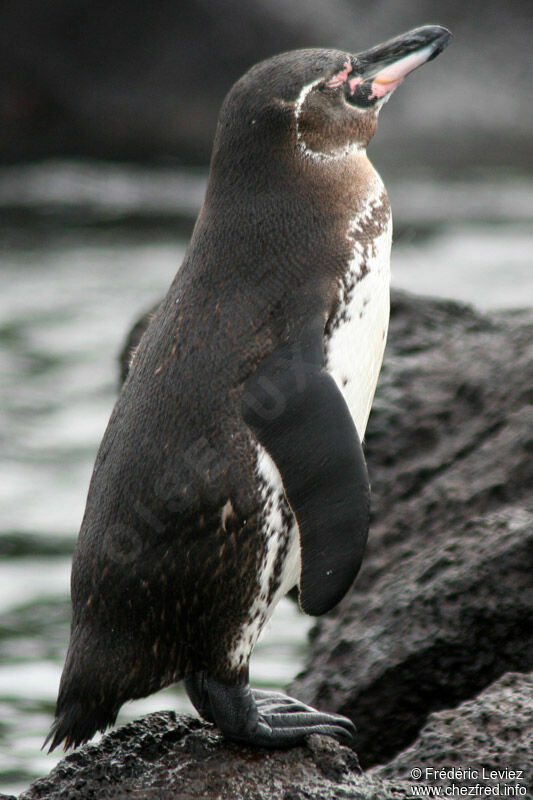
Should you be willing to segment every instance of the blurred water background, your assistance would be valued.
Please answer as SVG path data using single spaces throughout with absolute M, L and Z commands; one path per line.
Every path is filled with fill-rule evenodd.
M 252 0 L 165 2 L 153 6 L 133 0 L 88 4 L 80 0 L 19 0 L 0 11 L 0 792 L 17 792 L 50 770 L 61 754 L 47 755 L 39 751 L 51 719 L 68 638 L 70 559 L 82 514 L 93 461 L 118 390 L 118 356 L 130 324 L 164 294 L 182 259 L 204 191 L 208 157 L 220 101 L 231 84 L 251 63 L 276 52 L 298 46 L 338 46 L 355 52 L 416 25 L 435 21 L 451 28 L 457 39 L 437 61 L 407 80 L 385 109 L 371 154 L 389 189 L 394 216 L 393 285 L 424 294 L 455 298 L 485 310 L 523 307 L 533 302 L 533 160 L 531 156 L 531 104 L 523 103 L 530 86 L 528 61 L 531 13 L 522 2 L 427 0 L 422 9 L 418 2 L 366 4 L 355 0 Z M 309 623 L 288 600 L 282 602 L 252 659 L 252 681 L 263 686 L 285 686 L 304 662 Z M 119 723 L 159 708 L 191 709 L 179 686 L 123 708 Z

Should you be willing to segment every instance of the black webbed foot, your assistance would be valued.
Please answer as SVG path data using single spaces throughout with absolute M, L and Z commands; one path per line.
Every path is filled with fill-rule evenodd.
M 303 744 L 308 736 L 314 733 L 329 735 L 348 745 L 354 740 L 355 728 L 350 720 L 339 715 L 321 712 L 282 693 L 251 690 L 248 684 L 240 686 L 229 686 L 222 684 L 207 676 L 203 675 L 187 680 L 186 687 L 191 699 L 204 718 L 214 722 L 227 739 L 239 743 L 268 748 L 282 748 Z
M 212 714 L 206 682 L 208 678 L 204 672 L 198 672 L 184 680 L 184 686 L 190 700 L 201 717 L 206 721 L 214 723 L 214 719 Z

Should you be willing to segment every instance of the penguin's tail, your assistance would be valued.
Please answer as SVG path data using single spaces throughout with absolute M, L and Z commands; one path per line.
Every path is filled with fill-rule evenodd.
M 115 722 L 118 711 L 118 706 L 96 707 L 94 703 L 89 703 L 83 698 L 68 698 L 60 695 L 57 706 L 55 719 L 41 749 L 48 747 L 48 752 L 51 752 L 63 742 L 65 750 L 76 747 L 88 741 L 98 731 L 103 731 Z
M 96 658 L 94 653 L 81 645 L 76 631 L 69 649 L 61 679 L 55 713 L 55 719 L 41 749 L 48 747 L 48 752 L 52 751 L 64 741 L 64 750 L 84 744 L 98 731 L 103 731 L 115 722 L 120 707 L 126 698 L 120 698 L 117 684 L 110 678 L 116 671 L 104 669 L 106 665 Z
M 43 743 L 41 750 L 48 748 L 48 753 L 50 753 L 60 745 L 64 740 L 64 751 L 76 745 L 73 739 L 72 728 L 72 719 L 68 720 L 65 714 L 55 718 L 50 730 Z M 80 732 L 80 743 L 84 740 Z

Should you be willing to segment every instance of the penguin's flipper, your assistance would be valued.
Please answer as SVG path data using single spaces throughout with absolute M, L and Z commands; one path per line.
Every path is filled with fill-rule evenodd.
M 296 340 L 283 346 L 266 357 L 246 383 L 243 398 L 243 418 L 274 461 L 281 475 L 284 490 L 299 527 L 301 551 L 300 605 L 306 613 L 316 616 L 329 611 L 341 600 L 351 585 L 361 565 L 369 527 L 370 488 L 362 447 L 353 421 L 343 396 L 334 380 L 323 368 L 323 323 L 315 319 Z

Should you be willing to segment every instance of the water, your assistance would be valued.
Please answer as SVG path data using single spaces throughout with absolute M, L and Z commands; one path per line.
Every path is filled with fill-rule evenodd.
M 118 379 L 117 356 L 127 330 L 136 317 L 162 296 L 181 261 L 194 213 L 203 195 L 205 179 L 203 173 L 74 163 L 54 163 L 0 171 L 0 224 L 2 292 L 0 298 L 0 655 L 0 791 L 18 793 L 34 778 L 46 774 L 61 755 L 44 755 L 39 749 L 49 727 L 68 636 L 68 592 L 70 556 L 81 517 L 94 456 L 116 396 Z M 532 244 L 533 182 L 509 175 L 456 182 L 421 176 L 408 182 L 388 181 L 396 226 L 393 265 L 394 285 L 427 294 L 454 297 L 486 309 L 529 305 L 533 300 Z M 269 630 L 258 646 L 252 660 L 252 678 L 256 685 L 282 687 L 303 665 L 308 622 L 287 599 L 280 604 Z M 190 711 L 187 699 L 178 687 L 124 707 L 119 722 L 165 707 Z

